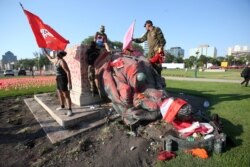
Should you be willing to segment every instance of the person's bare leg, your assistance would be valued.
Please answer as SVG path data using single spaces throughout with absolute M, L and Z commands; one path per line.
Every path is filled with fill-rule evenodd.
M 68 106 L 69 111 L 68 111 L 67 115 L 70 116 L 72 115 L 72 110 L 71 106 L 72 104 L 71 100 L 70 93 L 69 91 L 64 91 L 63 94 L 65 98 L 66 102 Z
M 65 96 L 66 101 L 69 109 L 71 109 L 72 102 L 71 101 L 70 92 L 68 91 L 64 91 L 66 92 L 63 92 Z
M 57 91 L 57 92 L 60 103 L 61 108 L 64 108 L 65 106 L 65 98 L 62 91 L 58 90 Z M 58 110 L 60 110 L 59 107 Z

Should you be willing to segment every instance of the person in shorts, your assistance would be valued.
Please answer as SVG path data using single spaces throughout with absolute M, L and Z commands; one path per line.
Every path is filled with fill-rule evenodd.
M 56 109 L 57 111 L 61 110 L 65 110 L 65 103 L 67 103 L 68 107 L 66 115 L 68 116 L 72 116 L 73 113 L 72 112 L 71 104 L 72 104 L 69 90 L 73 89 L 72 88 L 71 77 L 67 62 L 62 58 L 68 54 L 64 51 L 59 51 L 56 56 L 56 58 L 52 58 L 47 52 L 48 51 L 44 50 L 46 54 L 46 55 L 51 62 L 54 63 L 55 67 L 56 77 L 57 91 L 60 103 L 61 106 Z

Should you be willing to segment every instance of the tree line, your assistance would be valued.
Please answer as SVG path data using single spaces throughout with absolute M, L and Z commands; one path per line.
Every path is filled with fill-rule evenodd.
M 193 67 L 194 63 L 196 62 L 199 68 L 200 67 L 204 67 L 207 63 L 211 63 L 211 64 L 220 66 L 222 61 L 226 61 L 230 65 L 242 65 L 247 63 L 245 62 L 250 62 L 250 54 L 243 55 L 239 57 L 231 56 L 226 55 L 225 57 L 220 56 L 215 58 L 211 57 L 208 57 L 204 55 L 200 55 L 198 59 L 196 56 L 191 56 L 188 58 L 184 58 L 184 55 L 181 55 L 175 56 L 165 51 L 166 58 L 165 63 L 184 63 L 186 68 L 190 68 Z M 43 66 L 47 66 L 50 65 L 50 62 L 45 55 L 45 54 L 42 49 L 38 52 L 33 52 L 34 58 L 30 59 L 20 59 L 16 65 L 16 68 L 20 68 L 29 69 L 35 66 L 38 70 L 42 68 Z M 113 50 L 122 50 L 123 43 L 119 41 L 112 41 L 108 39 L 108 43 L 110 48 Z M 94 38 L 94 36 L 90 36 L 86 38 L 80 43 L 87 45 L 89 45 Z M 143 47 L 136 43 L 133 43 L 133 48 L 138 51 L 140 52 L 144 52 Z
M 214 65 L 220 66 L 221 64 L 221 62 L 228 62 L 228 65 L 231 66 L 236 65 L 238 66 L 246 64 L 248 62 L 250 62 L 250 54 L 243 55 L 239 57 L 231 56 L 227 55 L 224 57 L 221 56 L 217 57 L 209 57 L 204 55 L 200 55 L 198 58 L 195 56 L 191 56 L 188 58 L 183 59 L 183 55 L 177 56 L 172 55 L 168 53 L 166 53 L 167 57 L 166 59 L 166 63 L 184 63 L 186 68 L 190 68 L 193 67 L 194 63 L 196 62 L 198 67 L 204 67 L 205 64 L 205 67 L 207 63 L 210 63 Z

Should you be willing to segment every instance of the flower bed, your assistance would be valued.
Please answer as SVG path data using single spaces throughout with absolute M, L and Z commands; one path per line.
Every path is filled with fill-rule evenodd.
M 51 86 L 55 85 L 56 79 L 55 81 L 55 76 L 38 76 L 38 77 L 31 78 L 33 77 L 28 77 L 12 78 L 0 79 L 0 90 L 7 90 L 5 91 L 12 90 L 18 90 L 32 88 L 38 88 L 46 86 Z

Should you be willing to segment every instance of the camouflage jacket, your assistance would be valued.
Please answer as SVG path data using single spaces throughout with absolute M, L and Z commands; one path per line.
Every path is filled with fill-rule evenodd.
M 155 55 L 156 51 L 159 49 L 157 48 L 163 48 L 165 46 L 166 42 L 166 41 L 162 32 L 161 29 L 157 27 L 153 27 L 152 31 L 147 31 L 141 38 L 137 38 L 133 40 L 137 43 L 141 43 L 147 40 L 149 49 L 148 58 L 150 58 Z

